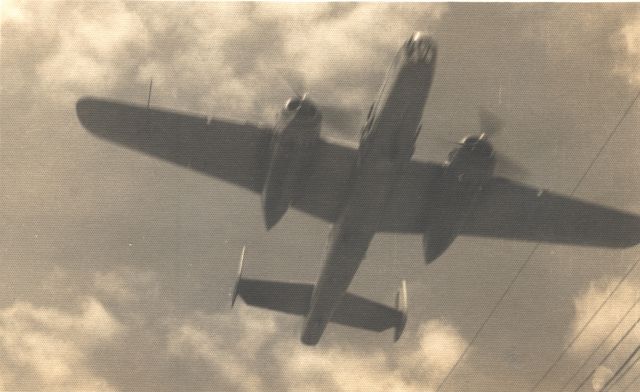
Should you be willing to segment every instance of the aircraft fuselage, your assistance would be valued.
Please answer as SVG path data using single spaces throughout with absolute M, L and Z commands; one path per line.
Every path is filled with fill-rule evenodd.
M 314 290 L 309 313 L 306 318 L 302 339 L 303 343 L 312 345 L 318 342 L 333 313 L 351 282 L 377 229 L 379 219 L 397 179 L 402 173 L 405 164 L 410 160 L 415 148 L 415 141 L 419 133 L 422 116 L 435 68 L 436 49 L 432 39 L 417 32 L 405 44 L 396 55 L 371 110 L 361 138 L 359 162 L 355 170 L 348 199 L 331 233 L 329 248 L 321 275 Z

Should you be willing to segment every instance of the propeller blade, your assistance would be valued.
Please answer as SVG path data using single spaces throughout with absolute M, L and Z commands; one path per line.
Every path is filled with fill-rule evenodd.
M 306 96 L 308 90 L 307 89 L 305 78 L 303 74 L 294 69 L 290 69 L 280 68 L 279 71 L 281 77 L 290 89 L 298 98 L 302 98 Z
M 509 177 L 525 178 L 529 176 L 530 172 L 520 164 L 508 157 L 500 153 L 496 153 L 496 172 L 499 174 L 505 175 Z
M 496 135 L 502 132 L 504 128 L 504 122 L 496 115 L 492 112 L 483 107 L 478 108 L 478 113 L 480 124 L 480 128 L 481 132 L 485 134 L 489 137 Z
M 430 141 L 434 142 L 442 146 L 454 146 L 452 147 L 460 146 L 460 142 L 453 141 L 436 135 L 431 135 L 430 137 Z
M 314 104 L 322 114 L 323 118 L 324 128 L 337 133 L 351 137 L 359 135 L 362 124 L 360 120 L 361 114 L 360 110 L 352 108 L 340 106 L 333 104 L 327 104 L 319 103 L 314 99 Z M 308 96 L 308 87 L 304 75 L 300 72 L 294 69 L 286 68 L 280 68 L 279 71 L 281 77 L 285 82 L 289 88 L 298 98 L 303 99 Z

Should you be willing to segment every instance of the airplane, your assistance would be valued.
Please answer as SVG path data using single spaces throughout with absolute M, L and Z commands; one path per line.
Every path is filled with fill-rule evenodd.
M 272 281 L 245 278 L 242 274 L 243 254 L 231 304 L 240 296 L 247 304 L 305 317 L 301 340 L 305 345 L 316 345 L 329 322 L 375 331 L 395 330 L 394 339 L 399 340 L 407 321 L 407 284 L 402 280 L 394 306 L 377 303 L 347 291 L 376 232 L 422 234 L 426 264 L 433 262 L 461 235 L 613 248 L 630 247 L 640 242 L 640 216 L 546 191 L 494 175 L 494 169 L 499 158 L 489 140 L 497 127 L 495 119 L 481 113 L 481 134 L 465 137 L 451 152 L 444 164 L 412 160 L 435 67 L 438 49 L 433 38 L 417 31 L 401 47 L 394 58 L 362 129 L 359 146 L 354 148 L 320 135 L 322 111 L 306 94 L 291 97 L 279 114 L 275 125 L 269 128 L 92 97 L 81 98 L 75 107 L 82 126 L 97 136 L 229 182 L 260 194 L 266 229 L 273 228 L 291 207 L 332 224 L 328 250 L 320 276 L 315 284 Z

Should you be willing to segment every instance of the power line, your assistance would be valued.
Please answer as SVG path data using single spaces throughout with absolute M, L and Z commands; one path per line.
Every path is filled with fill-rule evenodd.
M 534 386 L 530 390 L 530 392 L 535 391 L 551 372 L 552 370 L 559 362 L 573 345 L 582 335 L 582 334 L 621 286 L 622 284 L 636 267 L 640 262 L 640 258 L 638 258 L 633 265 L 618 282 L 615 287 L 607 297 L 574 337 L 572 340 L 564 349 Z
M 625 392 L 639 380 L 640 380 L 640 372 L 624 389 L 619 392 Z
M 560 392 L 564 391 L 566 388 L 575 378 L 580 372 L 588 363 L 604 344 L 613 334 L 623 322 L 626 318 L 637 305 L 640 301 L 640 297 L 639 295 L 635 302 L 629 308 L 626 312 L 612 329 L 609 333 L 590 354 L 583 362 L 579 368 L 574 373 L 565 383 L 560 390 Z
M 469 350 L 473 345 L 487 324 L 508 294 L 520 276 L 522 272 L 527 266 L 535 253 L 542 243 L 538 242 L 533 248 L 510 282 L 501 296 L 491 310 L 462 353 L 443 379 L 436 390 L 436 392 L 440 392 L 450 377 L 464 358 Z M 578 181 L 571 192 L 570 197 L 574 194 L 586 177 L 599 157 L 630 111 L 640 96 L 640 91 L 639 91 L 626 109 L 617 123 L 591 161 L 584 173 Z M 538 381 L 537 387 L 541 381 Z
M 585 178 L 586 176 L 592 168 L 595 163 L 597 159 L 618 129 L 640 96 L 640 92 L 639 90 L 634 98 L 628 106 L 619 120 L 597 153 L 594 159 L 593 159 L 585 172 L 578 182 L 571 194 L 573 195 L 575 191 Z
M 522 264 L 502 295 L 493 307 L 490 312 L 481 325 L 454 365 L 452 366 L 447 374 L 436 390 L 436 392 L 440 392 L 446 382 L 453 373 L 468 351 L 475 342 L 486 325 L 511 289 L 523 270 L 531 259 L 533 255 L 540 245 L 540 243 L 537 243 L 528 256 L 525 262 Z
M 636 348 L 610 378 L 600 390 L 602 392 L 608 391 L 610 385 L 611 387 L 615 382 L 613 380 L 617 378 L 619 380 L 618 376 L 623 375 L 623 369 L 628 369 L 627 365 L 630 363 L 633 358 L 640 350 L 640 344 Z M 634 364 L 635 366 L 635 361 Z
M 640 356 L 637 356 L 636 358 L 631 365 L 628 366 L 620 375 L 617 380 L 618 381 L 613 382 L 611 386 L 615 386 L 615 384 L 620 383 L 625 376 L 631 371 L 640 360 Z
M 575 388 L 573 392 L 579 391 L 582 387 L 594 374 L 599 367 L 602 366 L 613 353 L 626 338 L 640 322 L 640 317 L 636 321 L 619 340 L 610 350 L 608 353 L 600 362 L 579 385 Z

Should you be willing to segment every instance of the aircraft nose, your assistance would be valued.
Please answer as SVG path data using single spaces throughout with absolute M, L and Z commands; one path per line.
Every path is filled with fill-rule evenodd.
M 436 44 L 432 37 L 423 32 L 415 32 L 407 42 L 405 48 L 408 58 L 414 61 L 429 63 L 433 62 L 436 52 Z
M 412 34 L 411 39 L 413 42 L 427 39 L 431 39 L 430 38 L 425 32 L 419 31 L 417 31 Z

